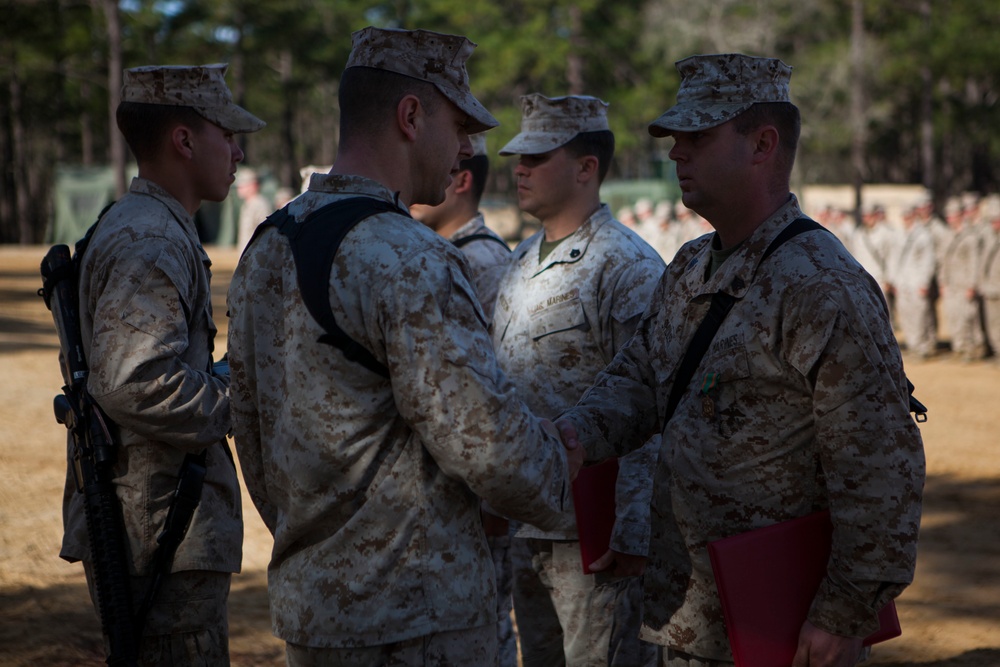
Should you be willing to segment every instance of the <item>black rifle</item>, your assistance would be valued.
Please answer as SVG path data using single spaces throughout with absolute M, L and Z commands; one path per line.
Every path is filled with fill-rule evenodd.
M 128 558 L 122 512 L 113 482 L 118 446 L 107 427 L 107 420 L 85 387 L 89 370 L 84 353 L 80 328 L 76 270 L 68 245 L 54 245 L 40 264 L 44 287 L 39 291 L 53 315 L 60 342 L 63 377 L 66 384 L 54 401 L 56 420 L 66 426 L 72 439 L 74 472 L 78 491 L 84 495 L 84 506 L 98 606 L 103 630 L 109 641 L 108 666 L 131 666 L 138 665 L 138 634 L 133 610 Z

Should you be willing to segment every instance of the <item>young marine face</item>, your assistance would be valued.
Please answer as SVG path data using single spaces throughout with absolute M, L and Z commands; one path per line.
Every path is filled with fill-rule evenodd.
M 235 133 L 224 129 L 210 122 L 205 122 L 198 131 L 192 135 L 192 149 L 193 153 L 192 168 L 196 173 L 200 199 L 219 202 L 224 200 L 230 192 L 230 187 L 234 181 L 238 163 L 243 160 L 244 154 L 237 142 Z
M 578 168 L 578 160 L 572 157 L 565 149 L 561 147 L 545 153 L 532 155 L 520 155 L 518 163 L 514 171 L 518 186 L 517 190 L 519 207 L 523 211 L 543 221 L 551 218 L 566 206 L 570 199 L 576 195 L 573 186 Z

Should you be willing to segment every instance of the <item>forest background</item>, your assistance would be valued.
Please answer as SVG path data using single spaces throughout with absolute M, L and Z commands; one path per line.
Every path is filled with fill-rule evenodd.
M 352 32 L 366 26 L 420 28 L 466 35 L 479 46 L 468 63 L 473 91 L 503 124 L 487 136 L 491 155 L 518 131 L 521 94 L 590 94 L 608 101 L 618 147 L 610 179 L 669 179 L 668 141 L 651 139 L 645 127 L 674 101 L 679 80 L 673 62 L 691 54 L 737 52 L 778 57 L 794 67 L 791 96 L 803 112 L 803 132 L 794 179 L 798 185 L 822 183 L 853 185 L 857 206 L 865 183 L 919 184 L 929 188 L 940 208 L 947 197 L 966 192 L 990 195 L 1000 188 L 1000 0 L 587 0 L 71 0 L 0 0 L 0 243 L 45 243 L 55 210 L 54 184 L 59 169 L 110 167 L 117 195 L 123 192 L 131 158 L 113 122 L 124 68 L 153 64 L 229 63 L 228 81 L 238 103 L 270 123 L 263 132 L 243 137 L 246 163 L 268 174 L 276 184 L 299 191 L 302 166 L 333 163 L 338 143 L 337 85 L 350 49 Z M 491 197 L 512 199 L 512 160 L 495 159 L 487 192 Z

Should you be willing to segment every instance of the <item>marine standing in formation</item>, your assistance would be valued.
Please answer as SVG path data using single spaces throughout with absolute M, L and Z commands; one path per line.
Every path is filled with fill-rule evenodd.
M 142 666 L 229 665 L 227 604 L 231 574 L 240 570 L 243 536 L 240 491 L 234 462 L 225 439 L 231 425 L 227 378 L 212 373 L 215 326 L 211 302 L 211 262 L 197 235 L 193 217 L 203 201 L 224 201 L 243 155 L 235 135 L 260 130 L 265 123 L 233 103 L 224 79 L 225 65 L 196 66 L 144 67 L 126 70 L 116 121 L 139 165 L 128 192 L 100 219 L 81 264 L 79 298 L 83 342 L 90 371 L 87 390 L 118 427 L 117 485 L 130 555 L 132 595 L 137 609 L 151 582 L 150 566 L 185 456 L 206 450 L 206 476 L 198 508 L 145 622 L 139 653 Z M 65 534 L 60 555 L 70 561 L 82 560 L 96 606 L 92 567 L 82 503 L 70 473 L 64 499 Z
M 663 270 L 663 260 L 637 234 L 615 220 L 599 194 L 600 185 L 609 168 L 615 145 L 607 120 L 607 103 L 590 96 L 570 96 L 551 99 L 536 93 L 522 97 L 522 129 L 499 153 L 520 156 L 515 172 L 520 209 L 541 221 L 542 230 L 518 245 L 499 289 L 493 326 L 493 339 L 500 365 L 534 413 L 551 419 L 572 405 L 631 336 Z M 569 507 L 556 526 L 523 525 L 513 538 L 514 600 L 525 667 L 561 664 L 578 666 L 656 664 L 656 648 L 639 640 L 641 576 L 649 546 L 649 501 L 657 442 L 651 442 L 646 448 L 621 460 L 618 481 L 616 522 L 609 553 L 600 560 L 597 573 L 583 574 L 575 514 Z

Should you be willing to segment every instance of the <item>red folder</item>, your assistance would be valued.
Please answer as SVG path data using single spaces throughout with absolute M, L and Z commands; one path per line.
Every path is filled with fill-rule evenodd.
M 618 473 L 618 458 L 612 458 L 598 464 L 581 468 L 572 486 L 572 491 L 583 570 L 584 574 L 590 574 L 589 565 L 605 554 L 609 548 L 612 532 L 616 518 L 615 491 Z
M 797 646 L 799 632 L 820 584 L 826 573 L 831 550 L 832 528 L 828 511 L 823 511 L 709 543 L 709 553 L 736 667 L 788 667 L 792 663 Z M 899 636 L 901 632 L 894 602 L 890 601 L 879 613 L 880 629 L 864 640 L 865 646 Z

